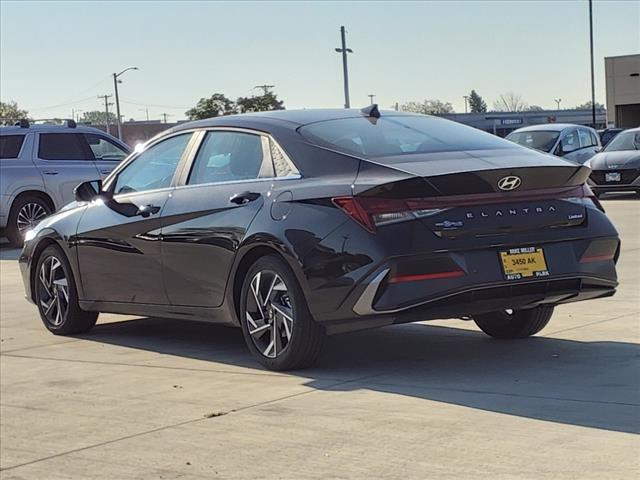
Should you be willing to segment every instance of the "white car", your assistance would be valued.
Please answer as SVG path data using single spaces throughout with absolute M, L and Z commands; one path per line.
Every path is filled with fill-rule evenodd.
M 506 138 L 520 145 L 556 155 L 583 164 L 602 149 L 599 136 L 595 130 L 589 127 L 571 124 L 557 124 L 553 123 L 530 126 L 518 129 L 509 134 Z

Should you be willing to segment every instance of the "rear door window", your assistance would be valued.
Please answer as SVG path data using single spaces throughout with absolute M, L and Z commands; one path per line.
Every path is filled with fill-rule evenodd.
M 88 160 L 93 161 L 95 157 L 92 152 L 84 135 L 80 133 L 53 133 L 51 134 L 40 134 L 39 140 L 38 157 L 45 160 Z
M 588 130 L 584 129 L 580 128 L 582 129 L 578 129 L 578 133 L 580 144 L 580 148 L 582 148 L 589 147 L 594 145 L 593 140 L 591 136 L 591 132 Z
M 18 158 L 21 149 L 24 141 L 25 135 L 2 135 L 0 138 L 0 158 L 5 159 L 13 159 Z
M 255 134 L 236 132 L 208 132 L 196 157 L 187 184 L 191 185 L 209 183 L 229 182 L 256 179 L 261 176 L 264 156 L 261 137 Z

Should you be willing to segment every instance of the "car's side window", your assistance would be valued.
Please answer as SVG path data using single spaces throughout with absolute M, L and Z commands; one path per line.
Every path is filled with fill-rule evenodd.
M 597 134 L 591 131 L 590 133 L 592 138 L 592 143 L 595 147 L 596 146 L 598 145 L 598 141 Z
M 119 194 L 144 191 L 169 187 L 179 162 L 192 135 L 188 133 L 171 137 L 152 146 L 133 159 L 117 176 L 113 193 Z
M 18 158 L 21 149 L 26 135 L 0 135 L 0 159 L 13 159 Z
M 94 156 L 83 133 L 41 133 L 39 137 L 38 158 L 46 160 L 94 160 Z
M 580 145 L 580 149 L 581 148 L 589 147 L 594 145 L 593 140 L 591 136 L 591 132 L 588 130 L 584 129 L 580 128 L 582 129 L 578 129 L 578 133 Z
M 206 183 L 226 182 L 255 179 L 260 177 L 263 164 L 264 155 L 261 136 L 256 134 L 240 132 L 211 131 L 207 133 L 197 154 L 187 182 L 188 186 Z
M 579 148 L 579 142 L 577 132 L 574 128 L 565 134 L 561 141 L 562 149 L 563 153 L 567 153 L 575 151 Z
M 114 161 L 117 162 L 123 160 L 128 154 L 124 149 L 105 137 L 95 134 L 84 134 L 87 141 L 97 161 L 98 160 Z

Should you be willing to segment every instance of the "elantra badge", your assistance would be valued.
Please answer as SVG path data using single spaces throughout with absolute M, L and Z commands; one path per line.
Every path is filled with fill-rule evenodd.
M 505 191 L 509 191 L 517 189 L 521 184 L 521 178 L 517 176 L 507 176 L 500 179 L 497 184 L 500 189 Z

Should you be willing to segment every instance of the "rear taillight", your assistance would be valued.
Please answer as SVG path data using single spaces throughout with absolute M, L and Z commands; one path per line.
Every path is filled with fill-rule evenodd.
M 441 212 L 445 208 L 430 208 L 429 202 L 418 199 L 392 199 L 372 197 L 337 197 L 332 199 L 333 203 L 367 230 L 374 234 L 377 226 L 400 222 L 413 219 L 420 218 Z
M 362 196 L 355 197 L 349 196 L 332 198 L 333 203 L 370 232 L 375 233 L 376 227 L 393 223 L 430 216 L 455 207 L 500 204 L 506 203 L 560 199 L 565 200 L 582 199 L 589 198 L 601 211 L 605 211 L 587 184 L 580 186 L 508 192 L 496 192 L 479 194 L 459 195 L 446 195 L 438 197 L 400 199 Z
M 585 250 L 580 259 L 580 263 L 604 262 L 615 260 L 619 250 L 619 241 L 614 239 L 604 239 L 600 240 L 596 240 L 589 244 L 588 248 Z

